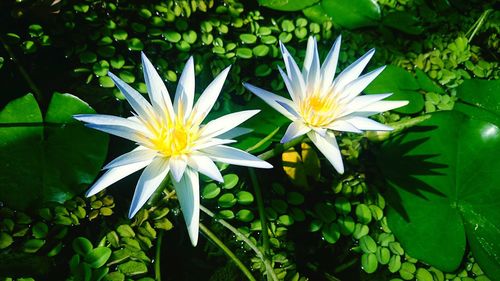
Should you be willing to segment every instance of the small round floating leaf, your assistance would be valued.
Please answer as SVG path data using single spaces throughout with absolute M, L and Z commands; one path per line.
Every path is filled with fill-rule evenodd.
M 131 23 L 131 27 L 135 32 L 142 33 L 146 31 L 146 26 L 142 24 L 136 23 Z
M 399 271 L 400 277 L 405 280 L 412 280 L 414 279 L 414 275 L 416 271 L 416 268 L 414 264 L 408 262 L 404 262 L 403 264 L 402 262 L 401 268 Z
M 45 238 L 48 232 L 48 225 L 42 222 L 39 222 L 35 224 L 32 229 L 33 236 L 38 239 Z
M 354 230 L 353 236 L 355 239 L 359 239 L 364 236 L 368 234 L 369 233 L 369 229 L 368 226 L 363 224 L 357 223 Z
M 237 201 L 232 193 L 225 193 L 218 199 L 218 203 L 221 208 L 229 208 L 235 205 Z
M 258 45 L 252 49 L 253 54 L 258 57 L 262 57 L 267 55 L 269 53 L 270 49 L 268 46 L 264 45 Z
M 119 41 L 126 40 L 128 37 L 128 32 L 122 29 L 118 29 L 113 32 L 113 37 L 114 39 Z
M 316 232 L 320 230 L 322 228 L 323 224 L 320 220 L 314 219 L 310 222 L 309 227 L 309 229 L 307 229 L 311 232 Z
M 372 219 L 371 211 L 370 210 L 367 205 L 363 204 L 359 204 L 356 208 L 356 215 L 359 222 L 364 224 L 368 224 Z
M 248 48 L 237 48 L 236 51 L 236 55 L 241 58 L 248 59 L 252 57 L 252 50 Z
M 389 263 L 391 255 L 391 254 L 388 248 L 384 247 L 378 247 L 376 253 L 377 259 L 379 262 L 379 263 L 384 265 Z
M 418 268 L 416 272 L 416 280 L 423 281 L 432 281 L 434 280 L 433 276 L 429 271 L 424 268 Z
M 42 26 L 41 26 L 37 24 L 33 24 L 28 27 L 28 33 L 29 33 L 31 37 L 38 37 L 42 35 L 43 35 L 43 30 Z
M 101 56 L 107 58 L 112 57 L 115 53 L 116 50 L 114 46 L 102 46 L 97 49 L 97 53 Z
M 239 177 L 235 174 L 227 174 L 223 176 L 224 183 L 223 186 L 224 189 L 230 189 L 234 188 L 237 184 L 239 180 Z
M 341 234 L 345 235 L 349 235 L 353 233 L 355 229 L 355 225 L 356 225 L 353 218 L 350 216 L 347 216 L 343 217 L 339 217 L 338 219 L 338 223 L 340 227 Z
M 237 199 L 239 204 L 245 205 L 249 205 L 250 204 L 254 201 L 254 197 L 253 197 L 252 193 L 251 193 L 247 191 L 239 191 L 236 195 Z
M 373 218 L 378 221 L 382 219 L 384 214 L 383 215 L 383 211 L 379 206 L 375 205 L 369 205 L 369 208 L 371 212 Z
M 101 38 L 97 43 L 98 46 L 102 46 L 111 44 L 113 41 L 110 36 L 105 36 Z
M 235 216 L 233 211 L 229 210 L 222 210 L 218 213 L 218 217 L 219 216 L 224 219 L 233 219 Z
M 281 24 L 282 30 L 286 32 L 290 32 L 294 30 L 295 28 L 295 27 L 292 21 L 288 20 L 283 20 Z
M 99 77 L 99 84 L 104 88 L 113 88 L 115 85 L 111 78 L 107 76 L 103 76 Z
M 129 84 L 135 82 L 135 77 L 130 71 L 124 70 L 119 73 L 119 76 L 124 82 Z
M 86 64 L 88 64 L 93 63 L 97 61 L 97 56 L 94 52 L 86 51 L 79 55 L 80 62 Z
M 98 247 L 88 252 L 84 257 L 84 261 L 89 264 L 90 268 L 99 268 L 105 264 L 111 255 L 112 252 L 110 248 L 104 247 Z
M 388 268 L 390 272 L 394 273 L 400 270 L 401 266 L 401 257 L 398 255 L 393 255 L 390 259 L 389 263 Z
M 194 44 L 196 42 L 197 38 L 197 33 L 195 31 L 191 30 L 186 32 L 182 35 L 183 40 L 190 44 Z
M 33 41 L 29 40 L 25 41 L 21 44 L 21 47 L 25 53 L 30 54 L 36 52 L 37 48 L 37 47 Z
M 362 251 L 366 253 L 375 253 L 377 249 L 377 245 L 373 238 L 371 236 L 367 235 L 365 236 L 364 236 L 359 240 L 359 244 Z
M 390 242 L 389 245 L 388 244 L 390 250 L 395 254 L 400 255 L 404 255 L 404 250 L 401 246 L 399 242 Z
M 378 262 L 375 254 L 371 253 L 364 253 L 361 258 L 361 265 L 363 270 L 368 273 L 372 273 L 376 271 L 378 266 Z
M 289 226 L 293 224 L 294 222 L 294 221 L 293 217 L 292 217 L 288 215 L 282 215 L 278 218 L 278 222 L 282 225 Z
M 191 48 L 190 44 L 186 41 L 184 40 L 182 40 L 176 44 L 176 47 L 179 51 L 184 52 L 188 52 Z
M 115 69 L 119 69 L 123 67 L 125 64 L 125 60 L 122 55 L 119 55 L 111 59 L 110 60 L 111 67 Z
M 212 199 L 216 197 L 220 194 L 221 190 L 215 183 L 208 183 L 203 189 L 202 193 L 202 197 L 205 199 Z
M 93 72 L 98 76 L 106 76 L 109 70 L 109 64 L 106 60 L 102 60 L 93 64 Z M 98 201 L 93 201 L 96 202 Z
M 136 38 L 132 38 L 127 41 L 127 45 L 129 49 L 129 50 L 134 51 L 141 51 L 144 49 L 144 45 L 140 39 Z
M 121 237 L 135 237 L 135 233 L 134 230 L 128 225 L 124 224 L 119 226 L 118 225 L 117 230 L 116 230 Z
M 280 41 L 283 43 L 287 43 L 293 38 L 292 34 L 286 32 L 282 32 L 279 36 Z
M 251 211 L 246 209 L 242 209 L 236 213 L 236 218 L 241 221 L 244 222 L 250 222 L 254 219 L 254 215 Z
M 27 253 L 35 253 L 45 244 L 45 240 L 35 239 L 30 239 L 25 242 L 23 246 L 23 251 Z
M 265 213 L 267 218 L 271 221 L 273 221 L 277 219 L 278 218 L 278 214 L 277 213 L 273 208 L 270 207 L 266 207 L 268 208 L 265 208 Z
M 338 213 L 347 214 L 351 212 L 351 205 L 349 201 L 349 200 L 344 197 L 339 197 L 335 199 L 335 208 Z
M 299 205 L 303 203 L 304 201 L 304 196 L 300 193 L 292 191 L 292 192 L 287 193 L 287 202 L 292 205 Z
M 212 52 L 216 54 L 224 54 L 226 52 L 224 48 L 220 46 L 215 46 L 212 48 Z
M 240 34 L 240 36 L 239 37 L 242 42 L 246 44 L 252 44 L 256 42 L 257 40 L 257 36 L 254 36 L 256 35 L 245 33 L 247 34 Z
M 303 27 L 301 27 L 294 30 L 294 32 L 295 36 L 300 39 L 302 39 L 306 37 L 307 35 L 307 29 Z
M 4 249 L 8 247 L 13 243 L 13 239 L 12 236 L 5 232 L 0 232 L 0 249 Z
M 265 44 L 275 44 L 277 42 L 277 38 L 275 36 L 269 35 L 265 35 L 267 36 L 262 36 L 261 38 L 261 42 Z
M 145 262 L 133 261 L 128 261 L 128 262 L 118 265 L 118 270 L 127 276 L 133 276 L 142 274 L 147 273 L 147 266 L 143 263 Z
M 340 237 L 340 230 L 338 224 L 334 223 L 331 223 L 325 227 L 322 228 L 322 235 L 325 240 L 326 241 L 331 244 L 334 244 Z
M 151 17 L 152 16 L 152 12 L 149 10 L 145 8 L 141 8 L 143 9 L 140 9 L 138 13 L 142 18 L 146 18 L 146 19 Z
M 78 237 L 74 239 L 72 245 L 74 251 L 78 254 L 82 256 L 84 256 L 88 254 L 93 248 L 92 244 L 87 238 L 83 237 Z

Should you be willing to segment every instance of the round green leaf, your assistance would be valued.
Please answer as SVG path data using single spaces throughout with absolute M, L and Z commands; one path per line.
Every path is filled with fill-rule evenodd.
M 99 268 L 103 266 L 107 261 L 110 257 L 112 252 L 110 248 L 104 247 L 98 247 L 88 252 L 84 257 L 84 261 L 89 264 L 90 268 Z
M 144 45 L 140 39 L 136 38 L 132 38 L 127 41 L 127 45 L 130 51 L 141 51 L 144 49 Z
M 133 261 L 128 261 L 128 262 L 118 265 L 118 270 L 127 276 L 132 276 L 147 273 L 147 266 L 143 263 L 145 262 Z
M 219 206 L 222 208 L 229 208 L 235 205 L 237 201 L 232 193 L 226 193 L 219 197 L 218 202 Z
M 323 0 L 321 4 L 326 13 L 331 17 L 333 22 L 341 26 L 352 29 L 362 27 L 376 25 L 378 20 L 381 18 L 381 11 L 377 2 L 370 0 Z
M 235 174 L 227 174 L 223 176 L 223 182 L 224 180 L 223 187 L 225 189 L 230 189 L 234 188 L 237 184 L 239 180 L 239 177 Z
M 252 44 L 256 42 L 258 37 L 252 34 L 241 34 L 239 37 L 242 42 L 246 44 Z
M 45 238 L 48 232 L 48 225 L 42 222 L 39 222 L 35 224 L 32 229 L 33 236 L 38 239 Z
M 236 55 L 241 58 L 248 59 L 252 57 L 252 50 L 248 48 L 237 48 L 236 51 Z
M 246 209 L 242 209 L 236 213 L 236 218 L 241 221 L 244 222 L 250 222 L 254 219 L 254 215 L 251 211 Z
M 202 197 L 205 199 L 212 199 L 216 197 L 220 194 L 221 190 L 215 183 L 210 183 L 204 187 L 202 193 Z
M 367 235 L 365 236 L 363 236 L 359 241 L 359 245 L 362 251 L 366 253 L 375 253 L 377 249 L 377 245 L 376 243 L 371 236 Z
M 73 240 L 72 246 L 74 251 L 78 254 L 84 257 L 86 255 L 93 249 L 92 243 L 86 238 L 84 237 L 77 237 L 77 238 Z
M 13 239 L 12 236 L 5 232 L 0 232 L 0 249 L 4 249 L 8 247 L 13 243 Z
M 106 60 L 102 60 L 98 62 L 96 62 L 93 66 L 93 72 L 98 76 L 105 76 L 109 70 L 109 64 Z
M 318 0 L 290 0 L 286 1 L 268 0 L 258 0 L 259 4 L 266 7 L 277 10 L 282 11 L 299 11 L 320 1 Z
M 0 113 L 0 123 L 12 125 L 0 127 L 0 167 L 3 179 L 0 183 L 0 201 L 6 202 L 10 206 L 21 210 L 30 207 L 39 206 L 47 202 L 62 202 L 80 193 L 90 185 L 98 174 L 106 157 L 108 138 L 105 134 L 86 128 L 72 117 L 76 114 L 89 113 L 96 113 L 89 105 L 72 95 L 55 93 L 50 102 L 44 119 L 35 98 L 30 94 L 10 102 Z
M 490 123 L 470 118 L 458 112 L 449 111 L 433 113 L 430 118 L 416 126 L 405 134 L 383 144 L 378 160 L 384 177 L 388 180 L 396 198 L 389 204 L 388 221 L 390 227 L 407 252 L 412 256 L 445 271 L 453 271 L 460 265 L 465 250 L 466 236 L 476 260 L 484 271 L 491 276 L 500 276 L 500 260 L 496 259 L 500 250 L 500 244 L 496 242 L 500 234 L 500 178 L 496 175 L 500 168 L 500 163 L 497 158 L 500 145 L 500 131 L 498 127 Z
M 247 191 L 239 191 L 236 195 L 237 199 L 239 204 L 245 205 L 249 205 L 250 204 L 254 201 L 254 197 L 253 197 L 252 193 L 251 193 Z
M 338 224 L 334 223 L 330 223 L 332 224 L 329 224 L 325 227 L 322 228 L 322 236 L 328 243 L 333 244 L 340 238 L 340 230 Z
M 371 253 L 364 253 L 361 258 L 361 266 L 364 271 L 368 273 L 372 273 L 376 271 L 378 266 L 378 262 L 375 254 Z

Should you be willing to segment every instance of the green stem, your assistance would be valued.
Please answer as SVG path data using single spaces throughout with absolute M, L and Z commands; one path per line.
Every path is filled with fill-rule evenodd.
M 6 44 L 2 38 L 0 38 L 0 42 L 4 47 L 10 58 L 17 67 L 19 72 L 31 89 L 32 90 L 35 97 L 40 104 L 43 104 L 43 96 L 40 90 L 36 85 L 22 65 L 19 63 L 15 56 L 13 51 L 11 49 L 8 44 Z
M 389 136 L 402 131 L 424 121 L 431 117 L 430 113 L 412 118 L 404 119 L 403 120 L 386 124 L 394 129 L 391 131 L 369 131 L 365 132 L 365 137 L 371 141 L 378 142 L 383 141 L 389 138 Z
M 200 210 L 206 214 L 213 218 L 223 226 L 233 233 L 239 239 L 249 246 L 255 253 L 258 258 L 262 260 L 266 268 L 267 277 L 274 281 L 279 281 L 268 259 L 266 259 L 264 255 L 257 246 L 242 233 L 224 220 L 219 218 L 215 218 L 215 214 L 202 205 L 200 205 Z
M 280 127 L 278 127 L 269 134 L 254 145 L 246 150 L 248 152 L 254 151 L 255 150 L 264 144 L 268 141 L 279 131 Z
M 261 190 L 254 168 L 248 168 L 249 172 L 256 198 L 258 209 L 261 224 L 262 232 L 262 237 L 264 252 L 266 259 L 269 252 L 269 237 L 266 219 L 265 209 Z
M 471 42 L 476 33 L 478 32 L 485 22 L 490 13 L 494 11 L 491 9 L 487 9 L 489 10 L 484 11 L 479 18 L 467 32 L 466 35 L 468 37 L 468 41 Z
M 161 270 L 160 264 L 161 250 L 161 246 L 164 233 L 164 230 L 159 230 L 156 247 L 155 255 L 154 268 L 155 276 L 155 280 L 159 281 L 163 280 L 161 278 L 161 273 L 160 268 Z
M 256 280 L 250 271 L 238 258 L 213 232 L 208 229 L 204 224 L 200 223 L 199 226 L 200 226 L 200 230 L 210 239 L 220 248 L 224 251 L 227 256 L 233 260 L 233 261 L 237 266 L 250 281 L 256 281 Z
M 259 158 L 263 160 L 267 160 L 272 158 L 278 155 L 292 147 L 302 142 L 304 138 L 305 137 L 299 137 L 297 138 L 292 140 L 286 143 L 276 145 L 274 148 L 267 151 L 257 156 Z

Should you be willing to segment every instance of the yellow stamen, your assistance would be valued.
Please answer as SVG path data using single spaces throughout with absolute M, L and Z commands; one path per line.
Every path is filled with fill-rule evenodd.
M 170 122 L 162 126 L 160 130 L 156 133 L 154 138 L 150 139 L 151 148 L 160 152 L 164 157 L 178 156 L 191 153 L 194 144 L 199 137 L 198 130 L 198 126 L 194 126 L 189 123 L 185 123 L 179 117 L 174 122 Z
M 334 121 L 336 117 L 338 109 L 338 104 L 335 96 L 329 93 L 322 96 L 320 93 L 315 93 L 308 96 L 303 100 L 301 102 L 299 107 L 300 113 L 306 124 L 317 127 L 323 127 L 328 125 Z

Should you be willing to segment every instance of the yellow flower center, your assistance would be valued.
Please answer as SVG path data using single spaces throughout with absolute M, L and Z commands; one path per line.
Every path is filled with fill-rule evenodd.
M 190 124 L 186 124 L 181 120 L 175 120 L 173 124 L 167 124 L 166 126 L 162 126 L 161 130 L 158 130 L 155 138 L 151 139 L 152 148 L 158 151 L 166 157 L 176 156 L 183 155 L 191 153 L 194 143 L 199 137 L 198 131 L 198 127 Z
M 323 127 L 328 125 L 335 120 L 338 106 L 336 99 L 329 94 L 321 95 L 319 93 L 315 93 L 308 96 L 301 102 L 299 107 L 300 113 L 306 124 L 317 127 Z

